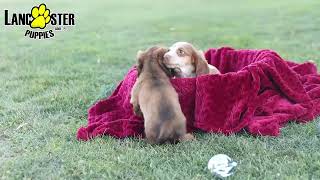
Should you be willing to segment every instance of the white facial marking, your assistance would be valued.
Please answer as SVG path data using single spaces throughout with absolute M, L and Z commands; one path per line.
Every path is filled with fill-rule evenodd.
M 170 68 L 177 67 L 182 67 L 191 63 L 191 57 L 187 56 L 183 56 L 182 57 L 177 54 L 177 52 L 180 47 L 180 50 L 183 46 L 184 45 L 189 44 L 185 42 L 178 42 L 174 44 L 169 48 L 169 51 L 164 55 L 168 55 L 168 58 L 166 62 L 166 66 Z M 182 48 L 182 55 L 185 53 Z
M 168 52 L 165 55 L 166 60 L 165 61 L 165 65 L 169 68 L 179 68 L 181 72 L 181 73 L 178 74 L 178 77 L 193 77 L 195 76 L 194 72 L 194 68 L 195 68 L 191 61 L 191 57 L 190 56 L 185 54 L 183 47 L 190 44 L 186 42 L 179 42 L 175 43 L 170 47 Z M 179 49 L 179 48 L 183 51 L 178 51 Z M 179 55 L 180 53 L 180 57 Z

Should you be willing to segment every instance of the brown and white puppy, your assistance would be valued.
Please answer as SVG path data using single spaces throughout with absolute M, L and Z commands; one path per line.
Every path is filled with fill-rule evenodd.
M 211 65 L 209 65 L 205 59 L 203 52 L 196 49 L 195 49 L 193 45 L 187 42 L 177 42 L 171 46 L 169 50 L 164 56 L 164 62 L 165 66 L 171 69 L 174 69 L 174 76 L 179 77 L 194 77 L 205 74 L 220 74 L 219 70 L 215 67 Z
M 138 64 L 137 68 L 138 72 L 138 78 L 132 89 L 130 102 L 133 106 L 134 112 L 138 115 L 143 115 L 144 119 L 145 134 L 147 141 L 153 144 L 161 144 L 166 142 L 175 143 L 181 140 L 190 140 L 194 137 L 190 134 L 186 134 L 186 119 L 181 109 L 178 98 L 178 95 L 172 86 L 169 80 L 170 72 L 163 64 L 163 56 L 168 50 L 164 48 L 155 46 L 143 52 L 139 51 L 137 55 Z

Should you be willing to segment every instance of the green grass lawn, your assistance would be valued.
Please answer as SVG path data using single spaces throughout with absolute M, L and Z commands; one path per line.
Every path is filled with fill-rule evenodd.
M 189 41 L 204 50 L 210 47 L 217 47 L 227 45 L 237 48 L 274 49 L 284 58 L 300 62 L 313 58 L 320 66 L 320 0 L 281 0 L 277 1 L 233 0 L 226 1 L 198 0 L 182 1 L 116 0 L 100 1 L 96 0 L 84 1 L 66 1 L 58 0 L 45 3 L 51 11 L 74 12 L 76 16 L 76 26 L 55 34 L 54 39 L 42 40 L 32 40 L 24 37 L 25 27 L 0 27 L 0 179 L 125 179 L 209 179 L 213 177 L 206 168 L 208 160 L 214 155 L 220 153 L 227 154 L 238 162 L 237 172 L 229 179 L 320 179 L 320 142 L 316 127 L 319 120 L 306 124 L 298 124 L 292 123 L 283 128 L 280 137 L 255 137 L 245 134 L 226 136 L 214 134 L 196 134 L 197 141 L 174 145 L 152 146 L 137 139 L 126 139 L 120 140 L 109 137 L 98 138 L 88 142 L 80 142 L 75 139 L 77 128 L 86 124 L 87 110 L 97 100 L 109 95 L 135 61 L 136 52 L 155 44 L 169 45 L 177 41 Z M 1 0 L 0 5 L 1 9 L 0 22 L 4 22 L 3 9 L 18 12 L 29 12 L 32 7 L 43 2 L 32 3 L 21 0 Z

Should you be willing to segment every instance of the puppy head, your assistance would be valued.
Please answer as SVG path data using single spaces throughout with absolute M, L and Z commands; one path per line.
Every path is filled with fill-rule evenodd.
M 152 47 L 144 51 L 141 51 L 141 50 L 137 52 L 137 64 L 138 76 L 140 75 L 144 68 L 146 63 L 154 63 L 158 65 L 161 70 L 165 72 L 167 76 L 172 77 L 172 74 L 170 70 L 164 64 L 164 58 L 163 58 L 165 53 L 168 52 L 168 49 L 163 47 L 155 46 Z
M 192 44 L 185 42 L 177 42 L 170 47 L 168 52 L 164 54 L 164 63 L 166 67 L 171 68 L 173 69 L 178 68 L 194 67 L 193 71 L 194 70 L 197 76 L 200 75 L 209 73 L 209 68 L 202 51 L 199 51 L 194 48 Z

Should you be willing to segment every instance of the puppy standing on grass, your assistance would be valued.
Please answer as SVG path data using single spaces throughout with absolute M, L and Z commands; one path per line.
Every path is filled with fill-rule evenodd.
M 170 71 L 163 65 L 163 56 L 168 50 L 164 48 L 155 46 L 143 52 L 139 51 L 137 55 L 138 63 L 137 69 L 138 71 L 138 78 L 132 89 L 130 102 L 133 106 L 135 114 L 139 115 L 143 115 L 144 119 L 145 134 L 148 142 L 155 144 L 161 144 L 167 142 L 174 143 L 178 141 L 192 140 L 193 136 L 190 134 L 186 134 L 186 119 L 182 112 L 179 102 L 177 93 L 170 83 L 169 78 L 171 75 Z

